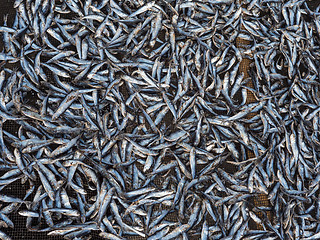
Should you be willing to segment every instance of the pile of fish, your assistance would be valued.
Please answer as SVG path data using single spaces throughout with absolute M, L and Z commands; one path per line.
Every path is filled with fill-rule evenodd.
M 6 227 L 15 228 L 9 214 L 17 213 L 25 217 L 27 229 L 69 239 L 98 239 L 91 237 L 98 232 L 102 239 L 225 239 L 301 239 L 308 240 L 320 238 L 320 126 L 320 61 L 320 9 L 310 10 L 305 0 L 205 0 L 201 1 L 175 0 L 148 1 L 144 0 L 15 0 L 16 17 L 11 25 L 5 18 L 0 30 L 4 48 L 0 55 L 0 144 L 1 148 L 0 169 L 2 173 L 0 177 L 0 239 L 11 239 L 6 233 Z M 7 190 L 18 182 L 28 187 L 24 196 L 7 194 Z M 269 206 L 256 206 L 253 200 L 262 194 L 270 200 Z M 239 66 L 244 58 L 251 59 L 249 78 Z M 5 126 L 9 122 L 18 124 L 18 132 L 10 132 Z M 248 91 L 252 91 L 257 101 L 248 104 Z M 248 45 L 238 43 L 237 38 L 248 41 Z

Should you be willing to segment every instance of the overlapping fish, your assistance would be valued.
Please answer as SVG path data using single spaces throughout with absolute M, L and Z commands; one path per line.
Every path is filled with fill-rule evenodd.
M 99 239 L 92 234 L 97 231 L 102 239 L 188 239 L 301 239 L 308 240 L 320 238 L 319 166 L 320 148 L 319 128 L 320 98 L 319 88 L 320 46 L 320 9 L 311 10 L 305 0 L 235 0 L 205 0 L 201 1 L 175 0 L 148 1 L 144 0 L 15 0 L 16 15 L 12 24 L 5 18 L 0 30 L 3 41 L 3 50 L 0 54 L 0 169 L 3 173 L 0 177 L 0 239 L 12 239 L 5 232 L 5 228 L 14 226 L 9 214 L 17 212 L 26 218 L 26 228 L 30 231 L 46 232 L 51 236 L 61 236 L 66 239 Z M 18 181 L 30 187 L 23 197 L 6 194 L 6 189 Z M 267 195 L 271 206 L 254 206 L 252 199 L 261 194 Z M 249 79 L 243 74 L 240 63 L 245 58 L 251 59 Z M 257 102 L 246 104 L 248 89 L 254 93 Z M 6 124 L 15 122 L 19 128 L 17 132 L 8 131 Z M 240 46 L 236 44 L 237 37 L 250 41 L 249 45 Z M 247 151 L 253 151 L 254 157 L 248 158 Z M 252 80 L 253 88 L 247 85 Z

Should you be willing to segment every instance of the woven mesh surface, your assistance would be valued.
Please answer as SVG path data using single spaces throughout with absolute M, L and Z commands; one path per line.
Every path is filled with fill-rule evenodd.
M 13 221 L 15 228 L 3 228 L 0 230 L 6 233 L 14 240 L 23 240 L 21 239 L 30 240 L 44 240 L 42 239 L 51 240 L 60 240 L 65 238 L 57 236 L 48 236 L 46 232 L 31 232 L 26 229 L 26 218 L 21 216 L 17 213 L 9 214 L 9 218 Z M 8 25 L 11 25 L 14 20 L 15 14 L 15 9 L 13 8 L 14 0 L 0 0 L 0 24 L 2 27 L 4 18 L 5 14 L 8 18 Z M 10 188 L 5 188 L 5 193 L 8 195 L 12 195 L 18 197 L 23 198 L 25 194 L 28 189 L 28 184 L 22 184 L 18 180 L 12 184 L 10 184 Z M 3 126 L 4 130 L 12 134 L 17 136 L 19 128 L 19 124 L 14 121 L 6 121 Z M 92 233 L 92 239 L 100 240 L 104 238 L 99 237 L 98 233 Z M 2 40 L 0 37 L 0 50 L 2 50 L 3 46 Z M 12 68 L 19 67 L 17 66 L 12 66 Z M 1 171 L 0 174 L 4 174 Z M 29 97 L 32 98 L 32 96 Z
M 254 197 L 252 201 L 255 206 L 271 206 L 266 194 L 261 194 L 259 195 Z M 244 78 L 248 78 L 249 76 L 249 72 L 251 60 L 247 58 L 244 58 L 240 64 L 239 68 L 241 73 L 242 71 L 244 74 Z M 250 41 L 239 38 L 237 38 L 236 41 L 237 47 L 246 46 L 250 47 Z M 247 104 L 252 103 L 256 101 L 256 99 L 252 91 L 248 90 L 247 93 L 247 97 L 246 102 Z M 247 154 L 248 158 L 252 158 L 254 157 L 254 153 L 252 151 L 248 151 Z M 253 83 L 250 79 L 247 84 L 248 87 L 253 88 Z M 264 229 L 258 224 L 251 224 L 257 229 Z M 251 118 L 255 115 L 255 113 L 251 113 L 246 117 Z M 271 220 L 271 213 L 267 213 L 267 217 Z M 262 214 L 258 214 L 259 217 L 262 217 Z
M 14 223 L 15 227 L 13 228 L 3 229 L 1 230 L 11 236 L 13 240 L 19 240 L 23 239 L 30 240 L 43 240 L 41 239 L 54 240 L 63 239 L 62 237 L 52 236 L 48 236 L 44 231 L 43 233 L 27 231 L 26 227 L 26 221 L 25 217 L 21 217 L 16 213 L 10 214 L 10 218 Z M 0 0 L 0 25 L 3 25 L 3 16 L 7 14 L 9 24 L 14 20 L 15 12 L 13 8 L 14 0 Z M 22 184 L 18 181 L 8 187 L 5 190 L 6 194 L 15 196 L 19 197 L 23 197 L 25 193 L 28 189 L 28 184 Z M 256 196 L 252 200 L 252 204 L 257 207 L 263 206 L 266 207 L 270 207 L 271 205 L 266 195 L 261 194 Z M 3 127 L 5 131 L 7 131 L 12 134 L 17 135 L 19 128 L 19 124 L 13 121 L 6 121 Z M 247 59 L 243 59 L 240 65 L 240 71 L 244 73 L 245 78 L 249 77 L 248 70 L 249 72 L 251 60 Z M 254 94 L 248 90 L 247 97 L 247 103 L 251 103 L 256 100 Z M 249 46 L 251 42 L 241 39 L 237 39 L 237 46 Z M 309 1 L 309 7 L 314 9 L 320 4 L 320 0 Z M 232 172 L 233 166 L 226 163 L 222 166 L 226 172 Z M 168 214 L 164 220 L 174 221 L 178 217 L 174 214 Z M 90 239 L 94 239 L 98 240 L 103 238 L 98 236 L 98 233 L 93 233 Z M 249 226 L 256 229 L 261 229 L 261 226 L 254 223 Z M 272 215 L 271 211 L 264 211 L 267 213 L 267 216 L 271 221 Z M 134 236 L 129 239 L 141 240 L 145 238 Z M 253 152 L 248 152 L 248 158 L 254 157 Z M 155 180 L 155 183 L 160 185 L 160 181 L 163 181 L 160 178 Z M 250 80 L 247 85 L 249 87 L 253 87 L 253 84 Z M 3 45 L 0 38 L 0 48 L 1 50 Z M 263 217 L 258 211 L 257 216 L 259 217 Z M 255 115 L 251 114 L 253 115 L 248 115 L 249 118 Z M 212 221 L 212 219 L 207 219 L 208 222 Z

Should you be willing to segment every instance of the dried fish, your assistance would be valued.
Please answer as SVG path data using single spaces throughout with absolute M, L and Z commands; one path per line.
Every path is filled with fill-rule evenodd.
M 10 25 L 6 16 L 0 29 L 4 45 L 0 57 L 0 151 L 0 202 L 5 203 L 0 210 L 0 227 L 14 227 L 9 215 L 15 211 L 27 219 L 26 229 L 62 236 L 66 239 L 129 239 L 133 236 L 151 239 L 318 239 L 320 216 L 318 198 L 320 177 L 319 148 L 319 106 L 320 8 L 310 9 L 306 0 L 252 0 L 162 1 L 68 0 L 61 1 L 15 0 L 16 18 Z M 17 181 L 31 186 L 24 195 L 10 196 L 4 189 Z M 256 206 L 251 200 L 261 195 L 266 196 L 271 206 Z M 15 120 L 19 131 L 11 131 L 6 127 Z M 4 232 L 0 232 L 0 239 L 10 239 Z M 250 41 L 247 45 L 239 43 L 238 38 Z M 249 72 L 244 72 L 243 65 L 248 61 Z M 247 104 L 254 95 L 255 102 Z M 252 229 L 253 222 L 260 230 Z M 95 238 L 92 231 L 100 231 Z

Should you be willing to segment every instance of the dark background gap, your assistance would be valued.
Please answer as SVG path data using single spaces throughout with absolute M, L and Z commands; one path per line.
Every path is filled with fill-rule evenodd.
M 22 217 L 16 212 L 9 215 L 9 218 L 14 222 L 14 228 L 0 228 L 4 232 L 14 240 L 19 240 L 23 239 L 30 240 L 44 240 L 42 239 L 51 240 L 60 240 L 65 238 L 58 236 L 49 236 L 44 232 L 31 232 L 26 229 L 26 217 Z M 0 0 L 0 25 L 3 26 L 4 22 L 4 16 L 7 15 L 7 25 L 11 26 L 14 20 L 16 11 L 13 7 L 15 0 Z M 5 188 L 4 192 L 9 195 L 18 197 L 23 198 L 25 194 L 29 187 L 29 183 L 22 184 L 19 180 L 9 185 L 11 186 Z M 3 129 L 16 136 L 20 125 L 14 121 L 6 121 L 3 126 Z M 93 232 L 91 235 L 91 239 L 99 240 L 104 238 L 99 237 L 99 232 Z M 3 44 L 2 37 L 0 37 L 0 51 L 4 50 L 3 49 Z M 12 67 L 19 67 L 19 63 L 12 65 Z M 5 173 L 0 171 L 0 176 Z

